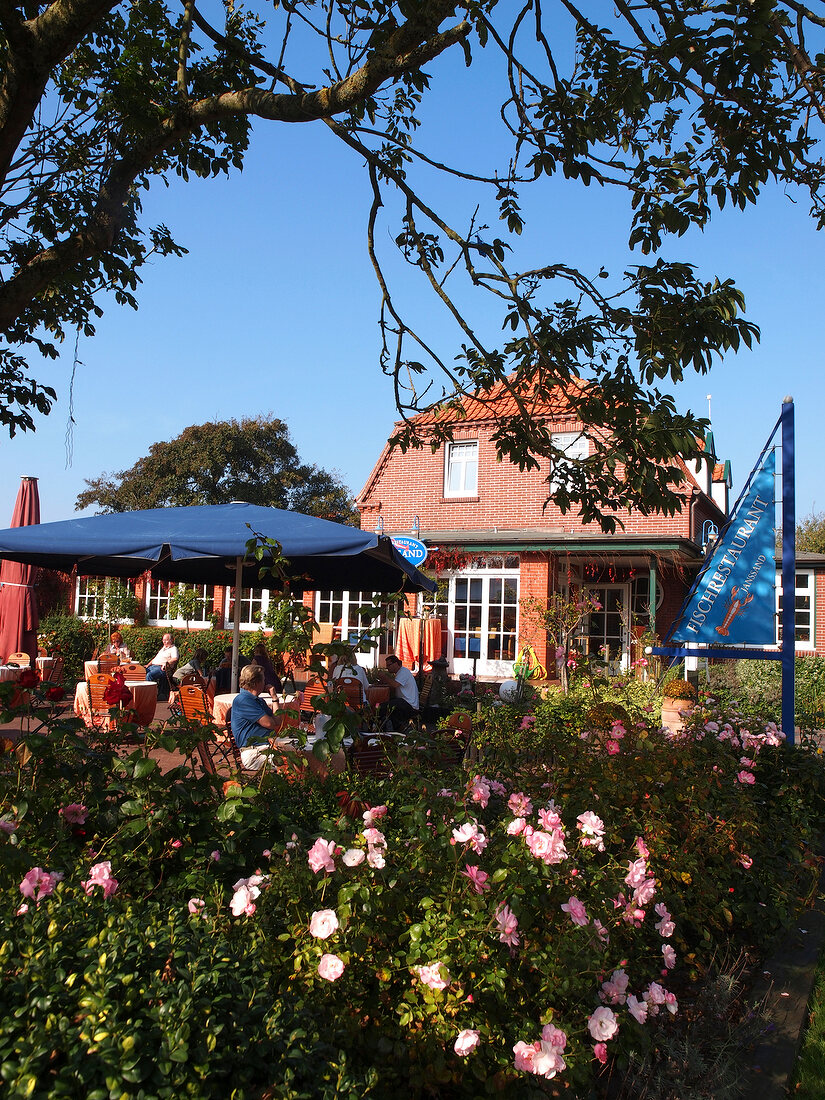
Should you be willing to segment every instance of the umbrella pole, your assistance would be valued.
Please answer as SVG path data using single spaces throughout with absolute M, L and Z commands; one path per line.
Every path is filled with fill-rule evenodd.
M 238 674 L 241 600 L 242 570 L 243 558 L 239 555 L 236 559 L 235 580 L 235 594 L 233 624 L 233 643 L 231 689 L 233 693 L 238 692 Z

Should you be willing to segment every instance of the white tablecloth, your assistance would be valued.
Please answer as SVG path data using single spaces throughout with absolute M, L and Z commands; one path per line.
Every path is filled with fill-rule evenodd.
M 14 682 L 18 681 L 23 670 L 23 668 L 15 665 L 8 666 L 0 665 L 0 682 Z
M 143 726 L 150 724 L 154 718 L 157 701 L 157 684 L 150 681 L 126 681 L 126 685 L 132 692 L 133 700 L 131 709 L 134 710 L 136 723 Z M 85 720 L 90 717 L 90 706 L 88 685 L 85 680 L 77 684 L 74 703 L 74 713 Z

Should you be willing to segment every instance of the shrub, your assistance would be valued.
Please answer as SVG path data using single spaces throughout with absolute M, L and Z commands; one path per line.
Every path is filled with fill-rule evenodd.
M 0 759 L 0 974 L 5 996 L 0 1026 L 0 1072 L 8 1096 L 249 1097 L 432 1096 L 454 1098 L 547 1096 L 553 1074 L 572 1095 L 592 1094 L 594 1057 L 621 1063 L 659 1044 L 688 985 L 708 968 L 718 943 L 764 943 L 816 881 L 817 866 L 808 849 L 823 808 L 823 763 L 816 754 L 786 748 L 772 726 L 700 706 L 676 739 L 645 723 L 613 722 L 606 737 L 589 731 L 575 700 L 553 698 L 525 708 L 487 705 L 473 736 L 484 763 L 476 770 L 426 774 L 414 749 L 391 777 L 357 776 L 299 782 L 273 774 L 256 789 L 195 776 L 188 765 L 163 775 L 141 747 L 123 758 L 87 747 L 74 720 L 54 719 Z M 204 730 L 181 722 L 157 743 L 190 752 Z M 10 698 L 15 685 L 0 685 L 0 701 Z
M 55 612 L 42 619 L 38 633 L 38 644 L 46 649 L 49 654 L 61 654 L 65 660 L 64 670 L 67 677 L 82 679 L 84 672 L 84 661 L 90 658 L 96 647 L 108 638 L 107 624 L 97 621 L 86 621 L 72 614 Z

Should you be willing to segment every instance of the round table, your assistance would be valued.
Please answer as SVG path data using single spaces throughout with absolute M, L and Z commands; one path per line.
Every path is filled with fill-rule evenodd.
M 15 665 L 0 665 L 0 682 L 14 682 L 19 681 L 23 668 Z
M 141 726 L 147 726 L 154 720 L 157 702 L 157 684 L 151 681 L 126 681 L 126 685 L 132 693 L 133 699 L 130 709 L 134 711 L 134 722 Z M 91 712 L 88 683 L 84 680 L 77 684 L 74 703 L 74 713 L 89 725 L 91 720 Z

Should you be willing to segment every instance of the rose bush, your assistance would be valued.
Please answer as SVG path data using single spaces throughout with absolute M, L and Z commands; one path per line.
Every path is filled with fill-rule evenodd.
M 763 944 L 816 881 L 809 847 L 822 806 L 822 759 L 786 745 L 774 726 L 704 704 L 677 739 L 640 720 L 588 730 L 581 701 L 548 699 L 522 708 L 489 704 L 479 720 L 469 768 L 438 773 L 412 751 L 390 779 L 355 775 L 301 783 L 273 774 L 257 788 L 196 775 L 189 764 L 164 775 L 142 747 L 122 757 L 89 745 L 75 720 L 46 716 L 43 729 L 0 757 L 0 972 L 5 1000 L 0 1026 L 0 1077 L 8 1096 L 275 1097 L 388 1095 L 401 1087 L 414 1097 L 547 1096 L 559 1083 L 577 1096 L 598 1088 L 598 1073 L 655 1044 L 662 1030 L 679 1026 L 681 1001 L 721 944 Z M 203 730 L 183 723 L 159 742 L 191 753 Z

